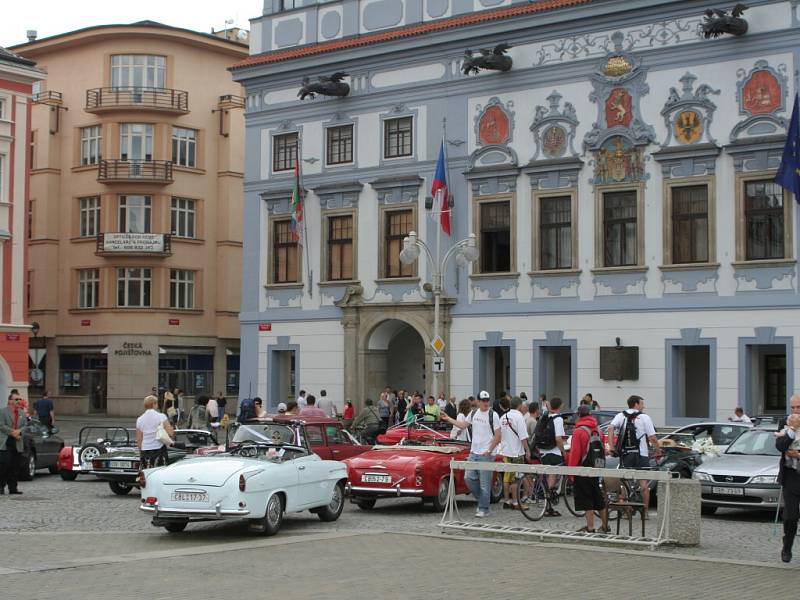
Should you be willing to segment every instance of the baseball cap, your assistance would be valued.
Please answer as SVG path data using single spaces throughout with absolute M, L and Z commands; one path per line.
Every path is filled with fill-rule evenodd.
M 479 393 L 479 399 L 484 400 L 489 400 L 490 398 L 490 396 L 488 392 L 484 390 Z
M 278 404 L 277 409 L 278 412 L 285 412 L 287 409 L 287 407 L 285 403 L 282 402 Z

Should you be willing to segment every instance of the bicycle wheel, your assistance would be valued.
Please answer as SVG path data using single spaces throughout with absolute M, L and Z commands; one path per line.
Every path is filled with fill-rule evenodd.
M 525 517 L 532 521 L 538 521 L 543 517 L 548 505 L 547 490 L 543 476 L 534 477 L 532 474 L 528 474 L 517 481 L 517 498 L 521 499 L 528 496 L 527 501 L 523 503 L 520 499 L 520 510 Z
M 572 482 L 571 482 L 569 477 L 563 475 L 559 489 L 559 494 L 563 497 L 565 506 L 572 515 L 576 517 L 582 517 L 585 515 L 585 511 L 576 509 L 575 507 Z

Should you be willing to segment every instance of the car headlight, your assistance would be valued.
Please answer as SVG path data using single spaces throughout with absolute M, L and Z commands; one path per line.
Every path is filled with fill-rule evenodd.
M 693 478 L 698 480 L 705 481 L 711 481 L 712 479 L 711 475 L 710 475 L 706 473 L 695 470 L 693 474 Z
M 756 476 L 751 479 L 750 483 L 755 484 L 777 484 L 777 476 L 761 475 L 763 476 Z

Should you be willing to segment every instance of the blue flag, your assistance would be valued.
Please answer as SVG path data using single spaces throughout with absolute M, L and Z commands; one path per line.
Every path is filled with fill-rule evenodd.
M 800 112 L 798 109 L 798 94 L 796 94 L 790 123 L 788 128 L 787 139 L 783 152 L 781 164 L 774 181 L 784 188 L 793 192 L 797 201 L 800 202 Z

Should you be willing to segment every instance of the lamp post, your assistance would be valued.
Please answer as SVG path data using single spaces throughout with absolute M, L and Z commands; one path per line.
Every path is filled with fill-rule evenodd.
M 429 269 L 433 276 L 431 286 L 434 299 L 434 339 L 440 335 L 440 300 L 443 290 L 443 276 L 446 271 L 448 261 L 455 255 L 458 266 L 465 266 L 477 260 L 479 253 L 476 242 L 476 237 L 474 233 L 470 233 L 468 237 L 453 244 L 441 258 L 439 251 L 439 246 L 437 242 L 437 251 L 435 259 L 428 245 L 420 239 L 415 231 L 411 231 L 403 241 L 403 249 L 399 256 L 401 263 L 408 264 L 415 262 L 423 250 L 428 261 Z M 433 395 L 436 396 L 439 392 L 439 382 L 438 371 L 433 371 Z

